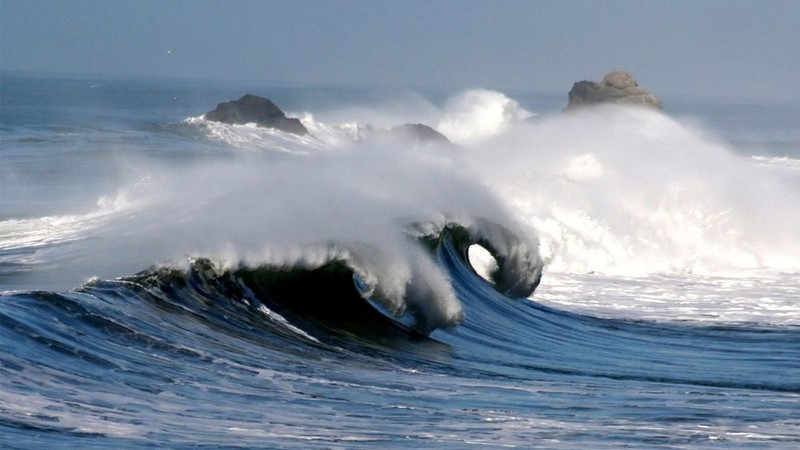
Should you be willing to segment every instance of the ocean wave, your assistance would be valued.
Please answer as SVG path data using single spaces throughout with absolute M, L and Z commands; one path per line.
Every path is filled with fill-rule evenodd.
M 493 278 L 499 289 L 514 296 L 530 296 L 542 272 L 534 233 L 524 230 L 487 187 L 476 181 L 448 154 L 438 154 L 427 148 L 408 147 L 398 152 L 396 144 L 374 140 L 367 145 L 345 146 L 334 152 L 311 152 L 304 142 L 292 141 L 292 145 L 308 153 L 276 155 L 270 142 L 265 152 L 223 152 L 179 166 L 163 166 L 149 159 L 132 160 L 131 166 L 144 175 L 134 185 L 121 189 L 128 206 L 115 209 L 113 200 L 103 200 L 95 213 L 59 220 L 59 239 L 39 220 L 26 221 L 30 234 L 44 239 L 31 262 L 38 275 L 37 288 L 43 288 L 42 278 L 75 283 L 58 287 L 67 290 L 89 277 L 112 278 L 127 276 L 155 263 L 170 265 L 192 258 L 205 258 L 228 267 L 242 266 L 314 269 L 336 261 L 347 264 L 362 282 L 365 294 L 381 304 L 392 316 L 410 315 L 413 327 L 423 332 L 457 324 L 464 315 L 447 279 L 429 251 L 417 241 L 457 229 L 465 230 L 459 242 L 483 244 L 497 257 L 499 269 Z M 8 265 L 1 269 L 10 289 L 24 289 L 30 278 L 18 265 Z M 10 228 L 9 235 L 17 238 L 6 247 L 34 251 L 30 239 L 19 241 L 19 235 Z M 250 134 L 248 127 L 221 125 L 228 132 Z M 279 132 L 267 132 L 264 136 L 286 138 Z M 210 124 L 200 123 L 202 133 Z
M 496 268 L 488 279 L 497 291 L 512 298 L 524 298 L 531 295 L 540 282 L 542 265 L 534 244 L 525 241 L 506 228 L 482 218 L 463 225 L 454 222 L 415 224 L 409 228 L 409 237 L 422 242 L 427 250 L 416 249 L 412 240 L 406 250 L 406 258 L 413 253 L 411 263 L 384 249 L 364 242 L 334 243 L 319 246 L 297 247 L 271 253 L 268 261 L 246 263 L 193 258 L 184 270 L 172 265 L 153 268 L 127 280 L 149 280 L 157 284 L 179 277 L 184 280 L 189 274 L 205 283 L 222 279 L 235 280 L 226 290 L 244 289 L 233 297 L 254 295 L 272 311 L 278 311 L 282 308 L 305 308 L 345 315 L 355 308 L 352 303 L 367 300 L 398 322 L 420 333 L 427 334 L 437 328 L 455 326 L 463 320 L 464 313 L 446 273 L 433 257 L 441 246 L 451 246 L 462 258 L 462 263 L 469 265 L 468 249 L 474 245 L 482 246 L 494 257 Z
M 382 276 L 386 298 L 397 298 L 414 272 L 438 272 L 427 256 L 419 256 L 407 239 L 415 224 L 435 224 L 441 228 L 452 222 L 468 227 L 485 217 L 524 238 L 521 253 L 531 255 L 538 250 L 547 272 L 631 276 L 662 274 L 726 275 L 752 269 L 789 270 L 800 266 L 800 216 L 792 204 L 798 191 L 795 172 L 770 169 L 795 164 L 792 158 L 771 159 L 738 157 L 724 140 L 695 124 L 652 111 L 610 106 L 535 117 L 515 101 L 496 91 L 474 90 L 459 93 L 439 107 L 417 99 L 400 107 L 394 104 L 299 114 L 312 135 L 303 137 L 250 125 L 227 125 L 192 116 L 176 127 L 153 130 L 163 142 L 193 134 L 192 142 L 204 140 L 216 150 L 196 158 L 185 152 L 169 163 L 132 153 L 125 164 L 135 182 L 121 187 L 117 196 L 133 207 L 118 210 L 106 205 L 91 213 L 5 221 L 0 226 L 7 272 L 20 269 L 19 262 L 34 263 L 46 260 L 54 271 L 78 284 L 90 276 L 123 277 L 158 262 L 173 262 L 192 257 L 252 265 L 292 260 L 294 251 L 308 254 L 361 246 L 399 274 Z M 458 148 L 422 147 L 384 137 L 381 130 L 413 117 L 415 112 L 459 143 Z M 487 279 L 496 268 L 494 256 L 475 263 Z M 508 267 L 527 267 L 520 255 Z M 453 314 L 434 323 L 453 323 Z M 439 274 L 431 284 L 447 284 Z M 493 249 L 512 256 L 514 249 Z M 386 308 L 399 311 L 399 302 Z

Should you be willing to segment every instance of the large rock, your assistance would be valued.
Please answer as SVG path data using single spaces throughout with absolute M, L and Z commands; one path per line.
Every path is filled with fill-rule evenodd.
M 231 124 L 239 124 L 254 123 L 262 127 L 272 128 L 299 135 L 307 135 L 308 131 L 299 119 L 286 117 L 284 113 L 270 100 L 262 97 L 248 94 L 237 100 L 218 104 L 215 110 L 207 112 L 204 116 L 206 120 L 221 122 Z
M 631 104 L 649 107 L 657 109 L 663 109 L 660 100 L 638 85 L 631 75 L 624 71 L 615 71 L 606 75 L 601 82 L 583 81 L 575 82 L 568 95 L 569 101 L 566 109 L 571 109 L 582 106 L 603 103 Z
M 435 144 L 442 145 L 452 145 L 448 138 L 439 132 L 429 126 L 417 123 L 419 124 L 404 124 L 393 127 L 389 132 L 391 136 L 411 143 L 417 145 Z

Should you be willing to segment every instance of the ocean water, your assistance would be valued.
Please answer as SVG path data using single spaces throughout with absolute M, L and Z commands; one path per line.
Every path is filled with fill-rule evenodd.
M 664 112 L 608 106 L 563 113 L 567 94 L 473 89 L 459 92 L 171 81 L 69 80 L 3 75 L 0 86 L 0 446 L 11 449 L 90 448 L 258 449 L 491 448 L 794 449 L 800 445 L 800 105 L 797 101 L 705 98 L 664 98 Z M 268 97 L 311 131 L 302 137 L 248 125 L 227 125 L 205 121 L 202 113 L 247 93 Z M 419 144 L 386 132 L 403 123 L 425 123 L 447 136 L 453 145 Z

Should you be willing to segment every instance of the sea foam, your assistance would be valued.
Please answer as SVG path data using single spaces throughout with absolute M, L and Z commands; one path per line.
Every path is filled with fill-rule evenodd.
M 542 253 L 550 271 L 632 274 L 663 273 L 721 273 L 731 270 L 757 268 L 790 269 L 800 267 L 800 211 L 791 206 L 799 191 L 795 173 L 777 173 L 731 151 L 731 145 L 707 132 L 655 111 L 609 106 L 553 115 L 524 123 L 466 149 L 467 159 L 487 184 L 494 188 L 540 236 Z

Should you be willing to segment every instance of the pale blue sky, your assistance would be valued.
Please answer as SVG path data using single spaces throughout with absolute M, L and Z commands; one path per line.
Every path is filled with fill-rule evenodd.
M 71 0 L 67 1 L 3 0 L 0 4 L 0 70 L 99 77 L 164 77 L 272 82 L 279 81 L 332 85 L 513 89 L 566 92 L 575 80 L 600 78 L 610 70 L 627 69 L 647 88 L 658 95 L 710 94 L 708 95 L 800 98 L 800 0 L 538 1 L 412 1 L 408 0 L 362 1 L 137 0 L 133 1 Z

